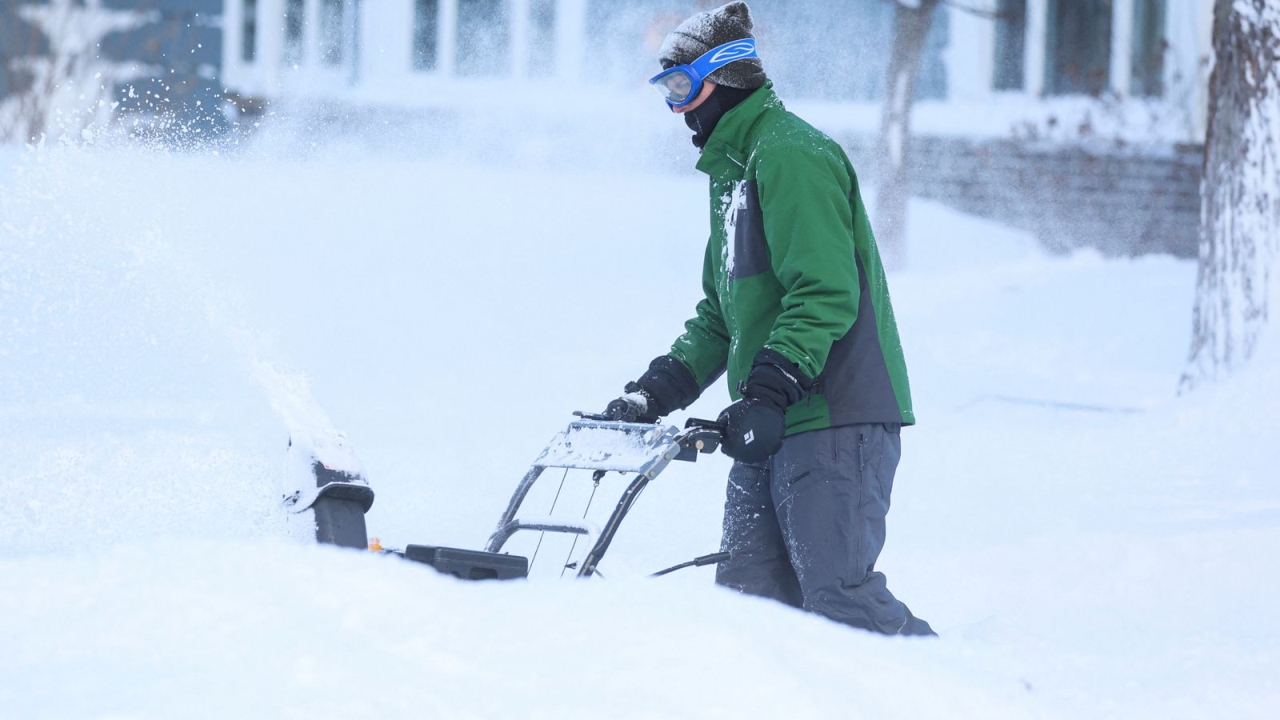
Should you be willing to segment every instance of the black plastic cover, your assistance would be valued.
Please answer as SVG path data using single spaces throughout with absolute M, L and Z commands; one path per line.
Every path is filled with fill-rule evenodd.
M 408 545 L 403 552 L 403 558 L 432 566 L 438 571 L 466 580 L 476 580 L 495 579 L 501 580 L 526 578 L 528 574 L 528 559 L 522 556 L 452 548 L 415 545 Z
M 368 545 L 365 512 L 368 508 L 364 496 L 356 497 L 345 497 L 335 493 L 326 493 L 317 498 L 312 505 L 314 514 L 317 542 L 357 549 L 367 549 Z M 372 498 L 372 491 L 367 488 L 358 488 L 368 492 L 368 496 Z

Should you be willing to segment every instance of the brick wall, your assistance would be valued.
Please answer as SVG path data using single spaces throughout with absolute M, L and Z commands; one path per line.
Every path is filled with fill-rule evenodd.
M 1202 147 L 1173 147 L 1162 153 L 1142 153 L 1123 148 L 1101 151 L 1076 147 L 1037 145 L 1012 140 L 976 141 L 951 138 L 922 137 L 912 140 L 912 194 L 1033 232 L 1048 249 L 1060 252 L 1090 246 L 1109 256 L 1133 256 L 1160 252 L 1191 259 L 1197 255 Z M 853 138 L 844 143 L 860 168 L 871 168 L 870 140 Z

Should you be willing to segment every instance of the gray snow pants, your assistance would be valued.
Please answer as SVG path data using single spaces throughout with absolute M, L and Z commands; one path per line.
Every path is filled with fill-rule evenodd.
M 786 438 L 779 452 L 762 465 L 734 464 L 729 476 L 721 550 L 732 555 L 717 567 L 716 583 L 747 593 L 771 598 L 858 628 L 886 634 L 933 634 L 927 623 L 917 617 L 887 589 L 885 576 L 873 568 L 885 541 L 885 523 L 895 471 L 901 455 L 900 429 L 897 425 L 859 424 L 801 433 Z

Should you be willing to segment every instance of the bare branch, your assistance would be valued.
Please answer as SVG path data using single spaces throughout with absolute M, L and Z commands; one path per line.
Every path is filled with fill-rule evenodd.
M 942 0 L 942 4 L 950 8 L 985 19 L 994 20 L 1009 20 L 1021 18 L 1025 13 L 1016 11 L 1009 11 L 1003 12 L 996 10 L 991 10 L 973 5 L 959 0 Z M 892 5 L 910 10 L 917 10 L 921 4 L 921 0 L 882 0 Z
M 1021 18 L 1026 13 L 1017 11 L 1007 11 L 1003 12 L 996 10 L 990 10 L 978 7 L 956 0 L 943 0 L 944 4 L 949 7 L 982 18 L 992 20 L 1009 20 Z

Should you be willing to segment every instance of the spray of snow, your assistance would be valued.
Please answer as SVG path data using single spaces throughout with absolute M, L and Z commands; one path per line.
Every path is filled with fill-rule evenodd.
M 0 524 L 0 546 L 11 552 L 89 542 L 124 541 L 186 531 L 218 537 L 280 534 L 280 459 L 291 433 L 303 431 L 322 437 L 337 432 L 311 392 L 305 375 L 280 358 L 266 333 L 250 330 L 252 321 L 234 286 L 219 284 L 208 272 L 202 241 L 218 247 L 220 234 L 171 189 L 189 184 L 190 177 L 161 179 L 154 171 L 172 161 L 162 154 L 101 146 L 93 151 L 66 140 L 15 151 L 6 147 L 0 194 L 0 297 L 6 321 L 0 324 L 0 422 L 5 428 L 0 455 L 26 458 L 0 484 L 0 511 L 13 520 Z M 136 212 L 138 197 L 147 197 L 147 212 Z
M 264 395 L 275 414 L 290 433 L 322 433 L 335 431 L 333 423 L 313 395 L 310 380 L 306 373 L 273 357 L 274 353 L 267 349 L 268 342 L 262 333 L 247 328 L 240 324 L 225 323 L 215 311 L 210 317 L 213 327 L 221 327 L 231 341 L 231 345 L 239 355 L 250 375 Z

